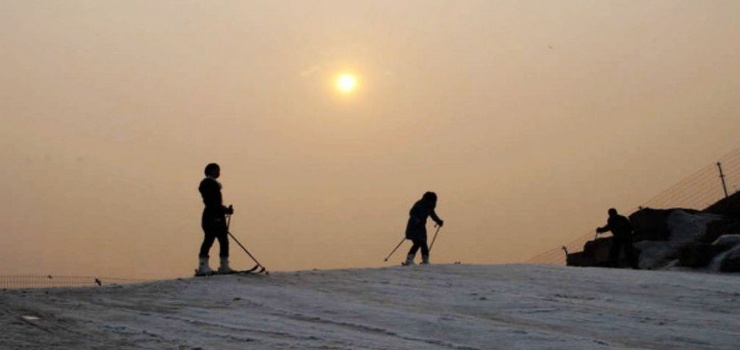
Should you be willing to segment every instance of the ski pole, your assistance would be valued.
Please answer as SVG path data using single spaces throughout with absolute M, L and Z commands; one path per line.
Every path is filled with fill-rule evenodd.
M 262 270 L 258 272 L 264 272 L 269 275 L 269 273 L 263 265 L 245 248 L 231 232 L 227 232 L 232 239 L 241 247 L 244 251 L 261 269 Z
M 398 248 L 399 248 L 406 238 L 403 238 L 399 243 L 392 251 L 392 252 L 383 260 L 387 262 L 389 258 L 393 255 Z
M 429 247 L 429 252 L 431 252 L 433 246 L 436 239 L 438 233 L 441 228 L 441 226 L 437 226 L 437 229 L 434 236 L 432 241 Z
M 261 269 L 259 272 L 265 272 L 265 274 L 269 274 L 269 272 L 241 243 L 228 229 L 230 222 L 231 215 L 227 215 L 226 222 L 228 236 L 229 235 L 244 251 Z

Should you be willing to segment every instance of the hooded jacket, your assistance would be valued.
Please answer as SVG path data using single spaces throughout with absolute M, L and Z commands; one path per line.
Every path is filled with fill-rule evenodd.
M 424 199 L 421 199 L 414 204 L 409 213 L 409 218 L 406 229 L 406 238 L 412 240 L 426 240 L 427 237 L 426 226 L 427 219 L 430 215 L 434 221 L 439 224 L 441 221 L 435 212 L 436 202 L 429 201 Z
M 201 182 L 199 186 L 199 191 L 203 199 L 203 202 L 205 206 L 202 218 L 203 222 L 216 220 L 225 218 L 225 208 L 222 203 L 221 184 L 216 179 L 209 177 L 205 177 Z

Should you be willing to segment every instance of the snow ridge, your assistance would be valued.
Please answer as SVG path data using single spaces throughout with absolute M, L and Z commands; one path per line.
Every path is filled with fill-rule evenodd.
M 168 280 L 133 285 L 81 288 L 57 288 L 42 290 L 7 290 L 0 293 L 0 319 L 4 325 L 0 337 L 3 348 L 87 349 L 104 348 L 131 349 L 279 349 L 284 348 L 307 349 L 623 349 L 735 349 L 740 340 L 740 322 L 736 316 L 740 308 L 740 280 L 732 276 L 678 271 L 648 271 L 528 265 L 460 265 L 456 264 L 324 271 L 276 272 L 270 275 L 222 276 Z

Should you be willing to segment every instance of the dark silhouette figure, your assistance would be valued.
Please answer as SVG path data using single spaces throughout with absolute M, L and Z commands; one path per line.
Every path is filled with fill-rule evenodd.
M 405 235 L 407 239 L 411 240 L 413 244 L 407 256 L 405 263 L 407 265 L 413 264 L 414 258 L 418 250 L 421 249 L 422 260 L 422 264 L 429 264 L 429 249 L 427 243 L 427 235 L 426 226 L 427 218 L 431 216 L 438 226 L 443 226 L 443 220 L 440 219 L 435 212 L 437 196 L 434 192 L 426 192 L 421 199 L 414 204 L 410 211 L 410 216 L 408 221 Z
M 597 234 L 611 231 L 613 235 L 612 245 L 610 249 L 610 267 L 618 267 L 619 258 L 622 247 L 624 247 L 626 257 L 631 268 L 638 269 L 638 264 L 636 252 L 633 245 L 633 228 L 628 218 L 618 214 L 616 209 L 612 208 L 608 210 L 609 217 L 607 225 L 596 229 Z
M 221 191 L 222 186 L 217 180 L 220 176 L 220 167 L 217 163 L 212 163 L 207 165 L 204 172 L 206 176 L 200 183 L 199 190 L 205 206 L 202 216 L 201 225 L 204 232 L 204 238 L 199 251 L 199 264 L 195 274 L 212 274 L 213 272 L 209 265 L 209 252 L 216 238 L 219 243 L 219 251 L 220 263 L 219 272 L 233 272 L 228 263 L 229 251 L 228 229 L 226 223 L 226 215 L 233 215 L 233 208 L 224 206 Z

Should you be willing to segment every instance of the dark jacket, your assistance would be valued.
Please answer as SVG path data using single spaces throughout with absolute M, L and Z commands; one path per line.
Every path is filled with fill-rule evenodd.
M 222 201 L 221 186 L 218 181 L 210 177 L 207 177 L 202 180 L 199 186 L 199 191 L 203 199 L 205 206 L 202 218 L 203 222 L 216 220 L 225 218 L 225 208 Z
M 611 231 L 615 238 L 620 239 L 628 239 L 632 237 L 633 228 L 629 220 L 625 216 L 619 215 L 614 215 L 609 217 L 607 225 L 598 229 L 600 233 Z
M 406 233 L 406 238 L 412 240 L 427 240 L 426 225 L 427 219 L 430 215 L 434 221 L 439 224 L 441 221 L 435 212 L 436 203 L 422 200 L 416 202 L 411 209 L 409 214 L 410 216 L 407 224 Z

